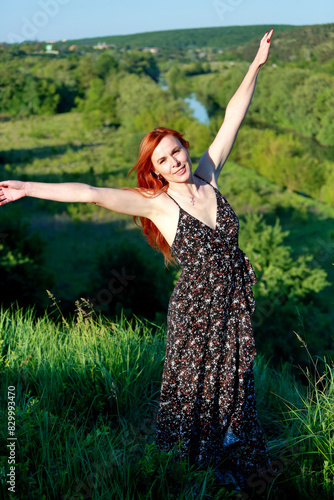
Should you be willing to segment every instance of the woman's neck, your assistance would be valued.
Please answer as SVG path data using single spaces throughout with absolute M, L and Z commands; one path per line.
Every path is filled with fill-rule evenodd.
M 196 197 L 200 194 L 198 193 L 199 187 L 198 181 L 196 181 L 196 176 L 191 172 L 188 180 L 181 183 L 169 183 L 168 191 L 182 197 L 188 198 L 191 202 L 194 206 Z

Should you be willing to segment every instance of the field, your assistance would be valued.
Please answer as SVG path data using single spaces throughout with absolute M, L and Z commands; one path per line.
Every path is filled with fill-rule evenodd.
M 78 307 L 77 314 L 70 324 L 65 318 L 58 326 L 46 316 L 37 320 L 31 312 L 1 312 L 1 326 L 3 355 L 1 361 L 1 393 L 5 394 L 10 386 L 10 398 L 14 398 L 16 405 L 15 428 L 16 498 L 49 499 L 107 498 L 112 499 L 200 498 L 236 498 L 217 483 L 213 471 L 202 471 L 192 467 L 189 471 L 185 463 L 173 462 L 170 454 L 162 454 L 154 448 L 154 430 L 165 343 L 164 329 L 151 324 L 119 318 L 116 323 L 88 316 Z M 331 450 L 333 390 L 332 370 L 329 365 L 320 383 L 316 368 L 307 374 L 307 386 L 297 383 L 287 363 L 273 371 L 262 356 L 257 356 L 255 366 L 255 374 L 259 417 L 278 471 L 258 481 L 255 488 L 260 498 L 315 498 L 330 499 L 333 495 L 333 464 Z M 1 434 L 0 490 L 6 495 L 5 475 L 7 454 L 6 444 L 7 430 L 2 426 Z M 6 401 L 1 399 L 1 421 L 6 422 Z

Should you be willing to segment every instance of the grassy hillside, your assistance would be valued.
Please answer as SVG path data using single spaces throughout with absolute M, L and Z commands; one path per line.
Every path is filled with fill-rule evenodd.
M 137 321 L 130 323 L 123 318 L 111 323 L 107 319 L 87 317 L 78 304 L 77 314 L 70 323 L 64 317 L 62 324 L 56 324 L 46 317 L 36 320 L 31 313 L 0 311 L 0 383 L 3 396 L 0 401 L 0 493 L 7 498 L 6 476 L 8 472 L 7 423 L 7 398 L 15 403 L 15 452 L 16 498 L 52 500 L 82 498 L 122 500 L 168 498 L 181 498 L 185 500 L 215 498 L 236 498 L 215 480 L 212 470 L 188 469 L 186 463 L 172 462 L 170 453 L 159 453 L 154 446 L 155 424 L 165 347 L 165 333 L 163 328 Z M 277 470 L 253 483 L 257 492 L 269 500 L 295 499 L 328 500 L 333 497 L 334 464 L 331 453 L 333 398 L 333 376 L 327 364 L 320 386 L 316 382 L 320 376 L 313 369 L 302 385 L 296 382 L 287 364 L 276 371 L 270 368 L 262 356 L 255 358 L 255 378 L 259 416 Z
M 280 61 L 296 63 L 304 60 L 306 68 L 308 64 L 313 64 L 317 61 L 321 63 L 333 58 L 334 38 L 334 23 L 295 27 L 282 30 L 278 27 L 275 32 L 272 42 L 270 61 L 275 62 Z M 234 56 L 246 60 L 251 60 L 257 48 L 257 41 L 254 36 L 254 40 L 240 40 L 239 47 L 232 47 L 231 51 Z

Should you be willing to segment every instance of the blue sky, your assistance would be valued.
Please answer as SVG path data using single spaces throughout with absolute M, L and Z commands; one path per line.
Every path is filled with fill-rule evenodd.
M 300 25 L 329 23 L 334 22 L 334 0 L 185 0 L 156 1 L 146 0 L 17 0 L 13 2 L 4 2 L 1 9 L 0 30 L 0 41 L 17 42 L 27 39 L 36 40 L 54 40 L 104 36 L 184 28 L 265 24 L 269 29 L 272 24 L 289 24 Z

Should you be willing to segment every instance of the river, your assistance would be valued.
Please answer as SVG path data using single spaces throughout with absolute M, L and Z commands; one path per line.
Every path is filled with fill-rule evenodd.
M 207 112 L 205 107 L 197 100 L 196 96 L 193 92 L 189 97 L 183 99 L 186 103 L 187 102 L 192 112 L 194 118 L 199 122 L 203 124 L 208 125 L 210 120 Z M 168 90 L 168 86 L 166 81 L 164 78 L 160 78 L 159 84 L 163 90 Z
M 200 123 L 208 125 L 210 120 L 208 114 L 205 107 L 197 100 L 196 96 L 193 92 L 190 96 L 184 99 L 189 105 L 192 111 L 192 113 L 195 119 L 197 119 Z

